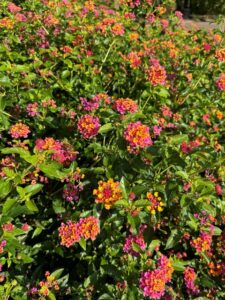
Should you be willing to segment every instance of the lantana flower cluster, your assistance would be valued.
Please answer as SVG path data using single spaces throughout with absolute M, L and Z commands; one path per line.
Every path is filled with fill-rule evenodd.
M 51 156 L 52 159 L 62 164 L 66 164 L 75 160 L 78 152 L 73 149 L 71 145 L 67 142 L 62 142 L 53 138 L 46 138 L 44 139 L 37 139 L 35 143 L 35 149 L 41 152 L 44 151 L 52 151 L 53 153 Z
M 162 255 L 161 256 L 157 262 L 157 268 L 154 270 L 150 270 L 146 271 L 141 274 L 140 283 L 140 287 L 143 291 L 143 295 L 146 297 L 149 297 L 149 299 L 161 299 L 162 295 L 163 297 L 165 293 L 166 284 L 171 281 L 173 272 L 174 271 L 170 261 L 169 260 L 166 256 Z
M 119 99 L 116 99 L 114 103 L 114 107 L 116 111 L 123 115 L 127 113 L 133 113 L 137 111 L 138 110 L 138 106 L 136 102 L 134 100 L 127 98 L 123 99 L 123 98 Z
M 28 126 L 27 125 L 20 122 L 18 123 L 17 123 L 11 126 L 11 127 L 9 131 L 9 132 L 12 137 L 17 139 L 18 138 L 27 138 L 29 133 L 31 132 Z
M 122 191 L 120 187 L 120 183 L 116 181 L 114 181 L 111 177 L 107 182 L 99 181 L 98 184 L 98 188 L 96 189 L 94 189 L 93 194 L 95 197 L 95 202 L 104 204 L 104 206 L 107 210 L 111 208 L 115 202 L 121 199 L 122 197 Z
M 147 208 L 150 212 L 152 214 L 156 214 L 156 212 L 162 212 L 164 208 L 165 204 L 162 201 L 161 197 L 159 197 L 159 193 L 158 192 L 154 192 L 154 194 L 153 194 L 149 192 L 147 193 L 147 197 L 149 200 L 150 204 L 151 205 L 147 206 Z
M 100 126 L 99 118 L 91 115 L 86 114 L 79 118 L 78 123 L 78 129 L 82 136 L 87 139 L 91 138 L 97 135 L 99 130 Z
M 152 141 L 149 130 L 148 126 L 147 126 L 143 124 L 139 121 L 136 122 L 132 123 L 131 123 L 127 126 L 125 130 L 124 135 L 125 140 L 129 143 L 128 149 L 131 153 L 132 152 L 139 149 L 140 148 L 145 148 L 151 146 L 153 142 Z
M 62 223 L 58 230 L 61 240 L 60 244 L 67 247 L 68 248 L 72 246 L 77 242 L 79 242 L 81 238 L 95 240 L 97 236 L 100 232 L 99 220 L 93 216 L 88 216 L 90 217 L 82 218 L 77 222 L 67 221 L 67 223 Z

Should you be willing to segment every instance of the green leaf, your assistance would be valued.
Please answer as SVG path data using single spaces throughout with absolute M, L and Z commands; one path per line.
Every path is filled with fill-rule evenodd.
M 173 229 L 171 232 L 171 233 L 167 241 L 165 249 L 167 250 L 168 249 L 174 248 L 173 247 L 179 240 L 178 231 L 177 229 Z
M 33 238 L 39 235 L 40 235 L 43 230 L 42 228 L 38 227 L 34 230 L 32 237 Z
M 200 280 L 199 283 L 200 284 L 204 287 L 208 287 L 211 288 L 215 286 L 215 282 L 211 280 L 208 276 L 206 276 L 202 275 Z
M 64 268 L 62 268 L 55 270 L 52 274 L 51 272 L 51 276 L 53 276 L 55 280 L 59 279 L 64 270 Z
M 12 186 L 10 182 L 9 181 L 5 181 L 1 180 L 0 183 L 0 199 L 4 199 L 11 191 L 12 190 Z
M 134 242 L 132 242 L 132 249 L 137 252 L 140 253 L 144 251 L 140 248 L 140 246 Z
M 123 197 L 124 199 L 128 199 L 128 193 L 127 195 L 126 184 L 125 179 L 123 176 L 120 181 L 120 187 L 122 191 Z
M 35 203 L 30 199 L 29 199 L 27 200 L 26 200 L 25 204 L 28 209 L 32 212 L 38 212 L 38 209 Z
M 140 220 L 138 216 L 136 216 L 134 217 L 129 214 L 128 213 L 127 219 L 128 223 L 131 227 L 135 235 L 136 234 L 138 233 L 138 231 L 140 224 Z
M 57 214 L 64 213 L 66 210 L 64 206 L 63 208 L 62 201 L 59 199 L 55 199 L 53 202 L 53 208 L 55 213 Z
M 49 300 L 56 300 L 56 299 L 55 295 L 51 292 L 49 292 L 48 296 L 47 296 Z
M 180 143 L 188 141 L 188 135 L 184 134 L 182 135 L 175 135 L 173 136 L 168 138 L 168 142 L 171 144 L 176 145 L 182 144 Z
M 4 204 L 3 207 L 3 214 L 7 214 L 8 212 L 14 205 L 17 201 L 15 198 L 7 198 L 7 199 Z
M 129 202 L 126 200 L 122 199 L 117 201 L 114 203 L 114 206 L 118 206 L 127 207 L 129 206 Z
M 70 75 L 70 71 L 68 70 L 64 70 L 61 75 L 62 79 L 65 79 L 69 77 Z
M 22 157 L 30 156 L 30 152 L 29 151 L 19 147 L 15 147 L 11 148 L 5 148 L 0 151 L 4 154 L 18 154 Z
M 222 233 L 222 231 L 219 227 L 215 226 L 213 228 L 213 236 L 220 236 Z
M 170 260 L 175 271 L 182 272 L 185 270 L 185 266 L 190 264 L 190 261 L 182 261 L 178 259 L 175 256 L 174 258 L 170 258 Z
M 30 195 L 31 196 L 32 196 L 38 193 L 42 189 L 44 185 L 42 184 L 34 184 L 32 185 L 26 186 L 24 189 L 25 193 Z
M 150 201 L 148 200 L 143 200 L 145 199 L 141 200 L 138 200 L 134 202 L 135 207 L 145 207 L 150 206 Z
M 10 87 L 11 85 L 11 81 L 9 77 L 7 76 L 3 76 L 1 77 L 0 78 L 0 86 L 5 87 Z
M 91 168 L 91 171 L 95 174 L 104 174 L 105 172 L 105 168 L 103 167 L 98 167 L 94 168 Z
M 64 175 L 63 173 L 58 170 L 61 168 L 61 165 L 55 162 L 53 162 L 48 164 L 47 163 L 43 164 L 40 165 L 40 170 L 46 174 L 49 178 L 53 178 L 62 179 Z
M 85 252 L 86 250 L 86 240 L 83 238 L 81 238 L 79 242 L 80 245 Z
M 29 256 L 24 253 L 20 252 L 22 253 L 19 254 L 21 258 L 23 260 L 23 264 L 24 262 L 25 264 L 33 262 L 35 260 L 33 258 Z
M 191 215 L 189 215 L 190 220 L 186 222 L 188 223 L 187 224 L 188 226 L 196 231 L 197 231 L 198 227 L 198 221 Z
M 187 173 L 183 171 L 179 171 L 175 172 L 175 175 L 180 176 L 182 178 L 186 180 L 188 180 L 189 177 Z
M 99 132 L 100 134 L 104 134 L 112 130 L 113 130 L 114 126 L 110 123 L 108 123 L 100 127 Z
M 152 240 L 148 248 L 152 253 L 156 247 L 160 245 L 160 240 Z

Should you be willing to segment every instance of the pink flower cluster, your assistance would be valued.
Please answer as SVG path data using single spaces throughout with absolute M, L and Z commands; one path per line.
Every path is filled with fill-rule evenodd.
M 20 7 L 16 5 L 12 2 L 9 2 L 8 6 L 8 10 L 13 14 L 15 14 L 21 11 L 22 10 L 21 7 Z
M 53 151 L 53 153 L 51 157 L 54 160 L 62 164 L 66 164 L 70 162 L 75 160 L 77 156 L 77 152 L 73 150 L 72 146 L 69 144 L 68 143 L 59 141 L 52 138 L 47 138 L 43 139 L 39 138 L 41 139 L 37 139 L 35 143 L 35 148 L 39 151 L 44 151 L 48 150 Z
M 146 248 L 146 243 L 145 243 L 143 235 L 141 233 L 141 235 L 134 236 L 136 235 L 130 235 L 126 238 L 125 243 L 123 247 L 123 251 L 132 255 L 133 256 L 139 256 L 140 254 L 140 253 L 134 250 L 133 247 L 133 243 L 136 244 L 143 250 Z
M 189 153 L 195 148 L 199 147 L 200 143 L 197 141 L 191 141 L 189 142 L 183 142 L 181 145 L 181 150 L 182 152 L 187 154 Z
M 0 243 L 0 253 L 1 255 L 4 251 L 4 248 L 7 244 L 6 240 L 2 240 Z
M 36 102 L 32 103 L 29 103 L 26 108 L 26 110 L 28 114 L 28 115 L 33 117 L 38 115 L 39 114 L 38 111 L 38 103 Z
M 63 198 L 67 201 L 69 202 L 74 201 L 78 201 L 79 197 L 79 192 L 83 190 L 83 186 L 80 184 L 76 185 L 69 183 L 65 186 L 65 187 L 63 191 Z
M 212 235 L 210 233 L 206 232 L 201 232 L 199 237 L 191 241 L 191 246 L 193 246 L 196 250 L 198 253 L 208 251 L 210 250 L 212 242 Z
M 136 122 L 132 123 L 131 123 L 128 125 L 124 133 L 124 137 L 127 142 L 129 143 L 131 149 L 131 153 L 134 149 L 135 150 L 138 148 L 145 148 L 152 145 L 152 140 L 149 131 L 149 127 L 143 124 L 139 121 Z
M 138 110 L 138 106 L 136 102 L 131 99 L 127 98 L 120 98 L 116 100 L 115 99 L 114 105 L 114 109 L 118 112 L 123 115 L 127 113 L 133 113 L 137 111 Z
M 165 85 L 167 76 L 166 71 L 164 67 L 160 65 L 159 61 L 155 59 L 151 59 L 151 62 L 152 64 L 147 71 L 147 73 L 148 79 L 153 86 L 161 85 Z
M 84 138 L 91 138 L 97 135 L 99 130 L 100 126 L 99 118 L 88 114 L 84 114 L 78 121 L 78 129 L 81 134 Z
M 186 267 L 184 273 L 184 281 L 189 293 L 194 294 L 198 294 L 199 292 L 199 288 L 195 285 L 195 281 L 197 277 L 197 274 L 196 274 L 194 269 L 190 267 Z
M 81 218 L 77 223 L 70 221 L 69 220 L 66 224 L 62 223 L 58 230 L 59 234 L 61 238 L 61 245 L 65 246 L 68 248 L 72 246 L 82 238 L 87 239 L 95 240 L 97 235 L 100 233 L 99 220 L 93 216 L 90 216 L 86 218 Z
M 12 232 L 14 229 L 15 228 L 13 224 L 11 223 L 5 223 L 7 224 L 3 224 L 2 227 L 3 231 Z
M 127 58 L 130 63 L 131 68 L 136 69 L 141 65 L 141 59 L 139 53 L 137 52 L 131 51 L 133 52 L 130 52 L 127 56 Z
M 166 256 L 162 255 L 161 256 L 158 260 L 157 265 L 157 269 L 153 270 L 149 270 L 142 273 L 140 280 L 140 288 L 143 289 L 143 293 L 145 297 L 149 297 L 151 299 L 160 299 L 165 293 L 165 291 L 166 283 L 170 282 L 172 278 L 173 268 L 170 261 L 169 260 Z
M 80 100 L 82 105 L 84 109 L 84 110 L 88 111 L 92 111 L 98 109 L 99 105 L 99 100 L 101 99 L 94 97 L 93 97 L 89 100 L 85 99 L 87 98 L 80 97 Z
M 224 91 L 225 91 L 225 73 L 221 73 L 219 78 L 216 82 L 216 84 L 219 90 Z
M 80 100 L 82 105 L 84 109 L 84 110 L 88 111 L 92 111 L 98 109 L 101 102 L 102 101 L 106 104 L 110 104 L 110 99 L 108 95 L 104 93 L 100 93 L 94 96 L 89 99 L 82 97 L 80 97 Z
M 9 131 L 10 135 L 14 138 L 27 138 L 29 133 L 30 133 L 30 130 L 28 126 L 20 122 L 18 123 L 17 123 L 11 126 Z
M 113 34 L 117 36 L 121 36 L 124 35 L 124 26 L 118 23 L 114 25 L 113 24 L 112 30 L 111 28 Z

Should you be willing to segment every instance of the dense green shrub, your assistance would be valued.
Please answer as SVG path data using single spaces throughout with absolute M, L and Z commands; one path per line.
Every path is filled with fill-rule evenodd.
M 32 0 L 18 1 L 18 6 L 5 0 L 0 2 L 0 126 L 0 201 L 0 299 L 24 300 L 29 299 L 96 299 L 100 300 L 183 299 L 224 299 L 225 264 L 224 259 L 225 221 L 225 159 L 224 155 L 225 139 L 225 48 L 224 33 L 217 30 L 208 33 L 203 31 L 190 32 L 186 29 L 180 12 L 169 13 L 173 1 L 168 1 L 134 0 L 121 0 L 116 11 L 111 0 L 100 6 L 99 1 L 63 0 Z

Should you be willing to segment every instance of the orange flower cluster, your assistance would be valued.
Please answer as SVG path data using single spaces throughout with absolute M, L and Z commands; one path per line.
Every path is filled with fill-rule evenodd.
M 127 98 L 118 98 L 114 103 L 114 109 L 116 109 L 120 114 L 133 113 L 137 111 L 138 110 L 138 106 L 136 102 L 134 100 Z
M 63 222 L 58 230 L 59 231 L 59 235 L 61 238 L 61 245 L 65 246 L 68 248 L 72 246 L 73 246 L 74 243 L 79 241 L 80 239 L 80 234 L 79 229 L 77 225 L 77 223 L 73 223 L 72 221 L 68 221 L 65 225 Z
M 1 19 L 0 20 L 0 27 L 6 27 L 7 29 L 11 29 L 15 26 L 14 25 L 10 18 L 6 17 L 5 17 Z
M 111 29 L 113 34 L 118 36 L 122 36 L 124 33 L 124 29 L 123 25 L 119 24 L 115 24 L 112 28 L 113 29 Z
M 61 238 L 61 245 L 65 246 L 68 248 L 74 245 L 74 243 L 79 242 L 81 238 L 95 240 L 97 235 L 100 233 L 99 220 L 93 216 L 90 216 L 86 218 L 81 218 L 77 223 L 70 221 L 69 220 L 66 224 L 62 223 L 59 229 L 58 228 L 59 235 Z
M 149 127 L 143 124 L 139 121 L 132 123 L 128 124 L 128 125 L 124 133 L 124 137 L 127 142 L 129 143 L 128 150 L 130 152 L 134 152 L 139 148 L 144 148 L 148 147 L 152 145 L 152 140 L 149 131 Z
M 127 56 L 127 58 L 130 63 L 130 67 L 134 69 L 136 69 L 141 65 L 141 61 L 140 54 L 138 52 L 134 51 L 130 52 Z
M 210 234 L 206 232 L 201 232 L 199 237 L 196 237 L 198 238 L 192 240 L 191 245 L 195 248 L 197 252 L 202 252 L 209 251 L 211 247 L 212 242 L 212 238 L 211 234 Z
M 208 264 L 210 276 L 211 275 L 215 277 L 216 276 L 224 276 L 225 274 L 225 264 L 224 262 L 218 263 L 211 262 Z
M 96 196 L 95 202 L 98 203 L 103 203 L 106 209 L 110 209 L 115 202 L 122 198 L 122 192 L 119 186 L 119 182 L 115 182 L 114 180 L 110 178 L 107 182 L 99 181 L 98 184 L 99 184 L 98 189 L 94 189 L 93 194 L 94 195 Z
M 219 90 L 224 91 L 225 91 L 225 73 L 221 73 L 219 78 L 216 83 L 217 86 Z
M 17 123 L 11 126 L 9 131 L 10 135 L 14 138 L 19 138 L 24 137 L 22 138 L 27 138 L 29 133 L 30 133 L 30 130 L 28 126 L 20 122 L 21 123 Z
M 217 49 L 216 52 L 216 56 L 220 62 L 221 61 L 224 62 L 225 60 L 225 48 L 221 48 L 223 49 Z
M 166 77 L 167 77 L 165 68 L 159 64 L 155 64 L 151 66 L 150 67 L 147 71 L 148 80 L 150 81 L 153 86 L 161 85 L 165 85 L 166 81 Z
M 84 237 L 84 239 L 91 239 L 92 241 L 96 239 L 96 237 L 100 232 L 99 222 L 95 217 L 91 216 L 90 216 L 86 218 L 81 218 L 79 222 L 79 230 L 82 237 Z
M 153 270 L 149 270 L 145 272 L 142 273 L 140 280 L 140 288 L 143 289 L 143 293 L 145 297 L 149 297 L 151 299 L 161 299 L 162 295 L 163 297 L 165 293 L 166 284 L 171 281 L 172 277 L 172 274 L 174 270 L 171 263 L 167 257 L 163 255 L 161 255 L 157 262 L 157 269 Z

